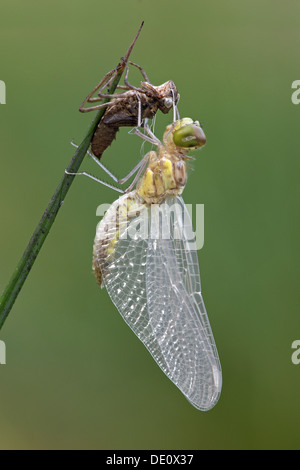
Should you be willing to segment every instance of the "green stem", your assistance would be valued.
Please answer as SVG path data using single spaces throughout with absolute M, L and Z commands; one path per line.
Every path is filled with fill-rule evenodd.
M 51 228 L 68 192 L 75 177 L 76 176 L 64 174 L 64 176 L 51 199 L 34 233 L 5 290 L 0 298 L 0 331 L 3 325 L 11 310 L 27 278 Z M 77 149 L 67 169 L 68 173 L 77 173 L 80 167 L 88 149 L 97 126 L 105 111 L 103 107 L 97 114 L 90 126 L 85 137 L 80 145 Z M 124 59 L 121 60 L 116 69 L 117 72 L 114 80 L 110 86 L 109 94 L 113 95 L 122 76 L 131 52 L 143 25 L 143 22 Z M 110 101 L 107 98 L 104 102 Z

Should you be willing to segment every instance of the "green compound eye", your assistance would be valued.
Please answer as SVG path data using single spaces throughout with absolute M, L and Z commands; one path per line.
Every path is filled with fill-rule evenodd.
M 184 148 L 198 148 L 204 146 L 206 143 L 206 137 L 202 129 L 199 125 L 194 123 L 188 124 L 183 126 L 174 132 L 173 136 L 173 140 L 176 146 Z

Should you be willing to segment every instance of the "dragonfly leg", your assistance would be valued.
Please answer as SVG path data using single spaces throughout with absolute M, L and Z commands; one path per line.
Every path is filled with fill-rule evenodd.
M 148 155 L 146 155 L 132 171 L 126 177 L 121 180 L 118 180 L 114 178 L 119 184 L 123 184 L 128 180 L 130 176 L 132 176 L 137 169 L 139 169 L 134 179 L 130 185 L 129 187 L 124 190 L 116 187 L 104 181 L 97 178 L 90 174 L 85 172 L 77 173 L 67 172 L 69 171 L 65 170 L 65 174 L 67 175 L 74 176 L 85 176 L 101 184 L 122 194 L 125 194 L 130 192 L 133 188 L 140 177 L 148 162 Z M 108 173 L 112 176 L 113 176 L 110 172 Z
M 121 185 L 122 185 L 128 181 L 141 167 L 143 167 L 145 161 L 147 161 L 146 157 L 140 160 L 140 161 L 129 173 L 129 174 L 124 177 L 120 179 L 119 179 L 112 173 L 97 159 L 93 153 L 88 150 L 87 152 L 89 156 L 93 157 L 92 158 L 103 171 L 117 183 Z M 71 146 L 72 145 L 76 148 L 78 148 L 78 144 L 77 146 L 74 142 L 71 142 Z
M 107 187 L 123 194 L 125 193 L 125 191 L 119 188 L 113 186 L 97 178 L 90 174 L 85 172 L 77 173 L 67 172 L 69 171 L 65 170 L 65 174 L 67 175 L 74 176 L 86 176 L 95 181 Z
M 144 126 L 144 128 L 148 135 L 155 143 L 155 145 L 158 145 L 162 143 L 160 141 L 151 130 L 147 122 L 146 122 Z
M 147 153 L 141 161 L 141 165 L 134 179 L 130 185 L 125 191 L 125 193 L 127 193 L 131 191 L 136 184 L 148 164 L 149 158 L 148 154 Z
M 141 138 L 146 141 L 152 143 L 150 144 L 156 145 L 160 144 L 159 138 L 158 140 L 154 135 L 155 139 L 141 132 L 138 128 L 134 128 L 134 133 Z

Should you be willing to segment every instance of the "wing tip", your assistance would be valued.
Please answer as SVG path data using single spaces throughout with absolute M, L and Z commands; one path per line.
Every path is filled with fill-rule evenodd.
M 222 372 L 220 368 L 213 364 L 212 369 L 212 384 L 205 389 L 199 390 L 195 390 L 190 394 L 183 393 L 188 400 L 197 410 L 205 412 L 212 410 L 217 404 L 220 398 L 222 389 Z

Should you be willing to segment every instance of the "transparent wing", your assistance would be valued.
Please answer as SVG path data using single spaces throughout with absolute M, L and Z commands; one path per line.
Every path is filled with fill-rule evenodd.
M 160 219 L 159 240 L 150 239 L 148 244 L 146 278 L 148 308 L 148 312 L 153 333 L 159 345 L 161 353 L 167 365 L 166 373 L 196 408 L 207 410 L 213 407 L 219 399 L 222 382 L 221 368 L 215 343 L 201 293 L 200 277 L 197 253 L 194 247 L 194 240 L 190 238 L 192 234 L 190 217 L 181 198 L 174 199 L 170 198 L 157 210 L 161 215 Z M 157 217 L 152 212 L 152 220 Z
M 129 223 L 127 228 L 122 232 L 116 245 L 114 255 L 109 263 L 102 261 L 105 271 L 104 282 L 111 298 L 126 322 L 144 344 L 161 368 L 195 407 L 201 410 L 208 410 L 216 404 L 220 394 L 222 381 L 221 368 L 218 355 L 201 294 L 200 279 L 197 254 L 189 238 L 192 231 L 189 215 L 181 198 L 168 198 L 165 203 L 145 209 Z

